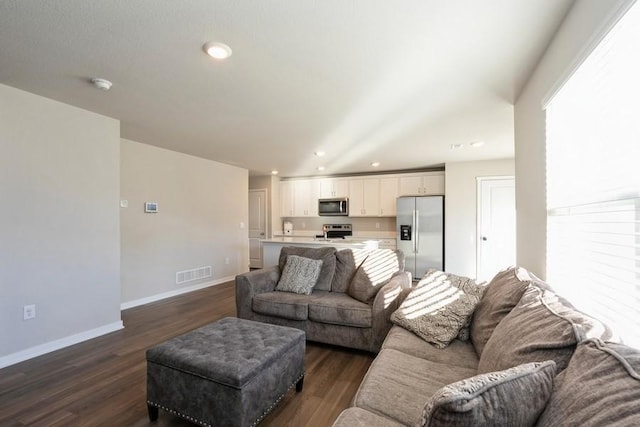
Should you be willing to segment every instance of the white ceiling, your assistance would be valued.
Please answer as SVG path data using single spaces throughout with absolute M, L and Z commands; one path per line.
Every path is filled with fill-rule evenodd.
M 513 102 L 574 0 L 224 0 L 1 0 L 0 5 L 0 83 L 2 83 L 121 120 L 121 137 L 246 168 L 254 175 L 268 174 L 271 169 L 279 169 L 281 176 L 305 176 L 371 172 L 370 162 L 381 161 L 378 171 L 424 168 L 457 161 L 513 157 Z M 222 41 L 234 49 L 232 57 L 222 63 L 206 56 L 201 46 L 208 41 Z M 88 81 L 93 77 L 103 77 L 114 82 L 110 92 L 95 90 Z M 468 143 L 479 140 L 486 142 L 482 148 L 469 148 Z M 312 156 L 315 150 L 327 151 L 323 159 Z M 462 149 L 450 150 L 451 144 L 466 144 Z M 321 174 L 314 169 L 321 164 L 327 167 Z

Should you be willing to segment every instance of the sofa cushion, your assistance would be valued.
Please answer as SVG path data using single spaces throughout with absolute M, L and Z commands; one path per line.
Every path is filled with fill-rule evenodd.
M 425 404 L 435 391 L 446 385 L 456 381 L 476 375 L 475 369 L 457 367 L 446 363 L 436 363 L 403 353 L 393 349 L 383 349 L 373 361 L 354 398 L 354 405 L 406 425 L 415 425 L 420 422 Z
M 286 263 L 276 287 L 276 291 L 291 292 L 301 294 L 310 295 L 318 279 L 323 261 L 294 255 L 288 255 L 286 259 Z
M 431 270 L 415 287 L 391 317 L 392 322 L 409 330 L 439 348 L 444 348 L 457 337 L 461 328 L 466 325 L 480 299 L 480 294 L 475 292 L 465 293 L 462 288 L 468 287 L 468 282 L 459 276 L 449 275 L 440 271 Z
M 553 361 L 524 364 L 504 371 L 487 373 L 450 384 L 437 391 L 425 406 L 421 425 L 426 427 L 479 425 L 484 426 L 533 426 L 546 405 L 553 388 L 555 365 Z
M 261 314 L 274 316 L 292 320 L 307 320 L 308 316 L 308 305 L 315 295 L 307 295 L 285 292 L 274 291 L 254 295 L 252 302 L 252 307 L 253 311 Z
M 308 318 L 313 321 L 340 325 L 369 328 L 372 324 L 372 306 L 361 302 L 352 298 L 345 293 L 333 292 L 329 292 L 319 296 L 309 303 L 308 311 Z
M 490 282 L 473 315 L 470 327 L 470 337 L 478 355 L 481 356 L 484 348 L 495 328 L 500 322 L 515 306 L 519 301 L 522 295 L 529 284 L 528 281 L 520 279 L 517 275 L 519 268 L 513 267 L 498 273 Z
M 558 373 L 566 368 L 578 342 L 593 335 L 609 337 L 608 328 L 598 321 L 570 307 L 552 291 L 543 289 L 535 285 L 530 285 L 515 308 L 498 324 L 486 345 L 479 361 L 478 373 L 502 370 L 528 362 L 551 360 L 556 361 Z
M 560 425 L 583 426 L 598 426 L 613 425 L 636 426 L 640 425 L 640 350 L 622 344 L 604 343 L 597 339 L 589 339 L 579 344 L 565 371 L 558 376 L 551 398 L 538 421 L 538 425 L 551 427 Z
M 331 287 L 331 292 L 339 292 L 346 293 L 356 271 L 372 250 L 364 249 L 344 249 L 336 252 L 336 268 Z
M 303 247 L 286 246 L 281 249 L 279 260 L 280 271 L 283 272 L 286 262 L 287 255 L 294 255 L 323 261 L 322 267 L 314 289 L 324 291 L 330 291 L 333 278 L 336 266 L 336 256 L 335 258 L 336 249 L 332 247 L 313 248 Z
M 463 342 L 459 340 L 453 340 L 450 345 L 443 349 L 439 349 L 404 328 L 394 325 L 389 332 L 382 346 L 383 349 L 394 349 L 410 355 L 438 363 L 443 363 L 476 370 L 478 363 L 478 357 L 473 346 L 470 342 Z
M 341 413 L 332 425 L 332 427 L 404 427 L 403 425 L 389 419 L 360 408 L 353 407 L 345 410 Z
M 372 250 L 356 271 L 347 291 L 350 296 L 358 300 L 366 303 L 371 301 L 380 289 L 385 284 L 399 271 L 404 267 L 404 254 L 400 251 L 395 251 L 388 249 L 377 249 Z

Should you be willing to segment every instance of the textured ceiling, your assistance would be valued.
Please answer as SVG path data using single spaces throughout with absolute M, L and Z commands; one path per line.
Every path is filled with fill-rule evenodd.
M 326 165 L 325 175 L 371 171 L 370 162 L 380 161 L 379 171 L 432 167 L 446 162 L 513 157 L 513 102 L 571 5 L 573 0 L 321 0 L 226 0 L 129 0 L 4 0 L 0 2 L 0 83 L 11 86 L 121 120 L 121 137 L 246 168 L 255 176 L 277 168 L 283 176 L 317 176 L 316 166 Z M 206 41 L 221 41 L 233 47 L 233 56 L 224 62 L 212 60 L 201 51 Z M 93 76 L 112 80 L 113 88 L 108 92 L 96 90 L 88 82 Z M 486 142 L 482 148 L 469 148 L 468 143 L 479 140 Z M 317 149 L 328 153 L 320 160 L 312 155 Z M 466 144 L 459 150 L 450 150 L 451 144 Z

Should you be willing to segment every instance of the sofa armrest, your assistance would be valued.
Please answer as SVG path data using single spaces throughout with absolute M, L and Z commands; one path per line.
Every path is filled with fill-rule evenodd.
M 274 291 L 280 276 L 280 270 L 278 266 L 273 266 L 267 268 L 256 270 L 241 274 L 236 276 L 235 281 L 237 317 L 253 320 L 252 303 L 253 296 L 257 294 Z
M 374 300 L 372 310 L 373 346 L 372 351 L 377 352 L 379 351 L 385 338 L 392 326 L 390 319 L 391 314 L 398 308 L 410 290 L 412 285 L 410 272 L 400 272 L 391 278 L 389 282 L 383 286 L 377 294 Z

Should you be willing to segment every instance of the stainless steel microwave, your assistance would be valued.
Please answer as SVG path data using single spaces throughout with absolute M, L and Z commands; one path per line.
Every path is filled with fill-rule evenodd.
M 318 214 L 321 216 L 348 216 L 349 212 L 349 202 L 348 198 L 328 198 L 324 199 L 318 199 Z

